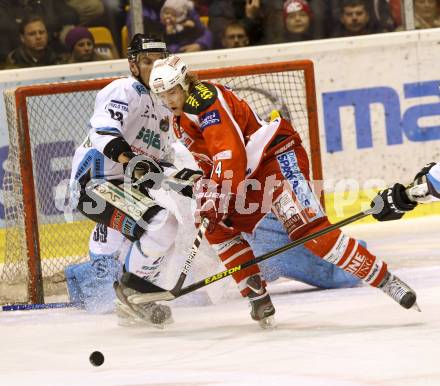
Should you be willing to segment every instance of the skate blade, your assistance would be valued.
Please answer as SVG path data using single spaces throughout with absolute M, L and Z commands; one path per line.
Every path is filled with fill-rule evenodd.
M 162 330 L 167 326 L 174 323 L 174 319 L 171 317 L 170 317 L 163 322 L 158 324 L 155 324 L 151 323 L 152 326 L 158 329 Z
M 137 320 L 126 318 L 122 318 L 118 317 L 117 325 L 121 327 L 128 328 L 139 328 L 145 326 L 145 323 L 137 321 Z
M 412 309 L 416 310 L 414 311 L 422 312 L 420 308 L 417 303 L 416 301 L 411 308 Z
M 166 319 L 161 323 L 153 323 L 148 319 L 143 317 L 127 305 L 118 300 L 116 302 L 119 308 L 120 312 L 125 313 L 127 317 L 122 316 L 118 316 L 118 325 L 122 327 L 153 327 L 159 329 L 164 329 L 165 326 L 174 323 L 172 316 Z
M 162 330 L 167 326 L 170 324 L 174 323 L 173 317 L 166 320 L 162 323 L 152 323 L 151 321 L 138 317 L 132 314 L 130 318 L 126 318 L 118 317 L 118 326 L 129 328 L 139 328 L 148 327 L 148 328 L 152 327 L 157 329 Z
M 266 317 L 258 321 L 260 327 L 264 329 L 272 329 L 276 327 L 276 324 L 275 319 L 273 315 Z
M 118 301 L 116 314 L 117 318 L 117 322 L 118 326 L 124 327 L 128 327 L 133 328 L 145 326 L 145 322 L 126 305 Z

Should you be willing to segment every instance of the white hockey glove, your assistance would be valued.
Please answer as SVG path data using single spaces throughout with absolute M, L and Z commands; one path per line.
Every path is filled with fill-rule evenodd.
M 166 180 L 163 183 L 164 187 L 168 187 L 168 188 L 173 190 L 186 197 L 193 198 L 193 189 L 194 183 L 202 177 L 203 173 L 199 170 L 193 170 L 188 168 L 184 168 L 168 176 Z

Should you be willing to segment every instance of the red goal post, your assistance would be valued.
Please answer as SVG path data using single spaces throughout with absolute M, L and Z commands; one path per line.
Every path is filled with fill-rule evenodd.
M 32 302 L 43 303 L 47 294 L 57 294 L 58 289 L 53 290 L 49 282 L 63 282 L 63 268 L 70 263 L 87 259 L 88 240 L 93 224 L 78 213 L 71 213 L 67 220 L 58 196 L 58 187 L 70 174 L 69 162 L 75 149 L 84 139 L 88 130 L 87 123 L 93 112 L 94 99 L 97 92 L 113 80 L 109 78 L 81 81 L 35 85 L 15 88 L 4 92 L 9 134 L 9 152 L 4 180 L 5 232 L 3 264 L 0 256 L 0 303 Z M 315 180 L 322 180 L 322 173 L 313 63 L 305 60 L 203 70 L 197 72 L 199 79 L 217 81 L 234 89 L 239 96 L 247 100 L 265 120 L 273 109 L 280 110 L 283 116 L 291 120 L 301 135 L 311 160 L 312 175 Z M 13 285 L 22 287 L 17 297 L 17 288 Z M 64 292 L 65 285 L 61 285 Z

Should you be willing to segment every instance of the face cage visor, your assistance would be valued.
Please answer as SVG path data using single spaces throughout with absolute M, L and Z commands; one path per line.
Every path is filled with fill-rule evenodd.
M 142 39 L 142 47 L 138 47 L 131 49 L 129 46 L 128 51 L 128 60 L 132 61 L 136 61 L 138 54 L 143 53 L 163 53 L 163 58 L 169 57 L 169 53 L 166 46 L 165 42 L 157 41 L 153 41 L 146 39 Z

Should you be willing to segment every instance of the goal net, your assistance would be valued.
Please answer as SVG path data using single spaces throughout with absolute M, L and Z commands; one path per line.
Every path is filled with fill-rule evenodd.
M 98 79 L 85 81 L 36 85 L 11 89 L 4 92 L 9 136 L 9 152 L 5 167 L 5 175 L 3 184 L 5 219 L 3 254 L 0 258 L 0 303 L 10 303 L 25 302 L 42 303 L 47 296 L 66 293 L 64 270 L 67 264 L 80 262 L 88 259 L 88 240 L 94 224 L 78 212 L 67 210 L 66 191 L 74 152 L 86 136 L 96 93 L 113 79 Z M 322 179 L 313 67 L 311 61 L 286 62 L 198 71 L 199 79 L 212 80 L 230 86 L 241 97 L 248 101 L 263 119 L 267 119 L 273 109 L 279 110 L 284 117 L 292 121 L 302 138 L 311 159 L 312 172 L 315 179 Z M 193 234 L 188 235 L 188 245 L 192 243 Z

